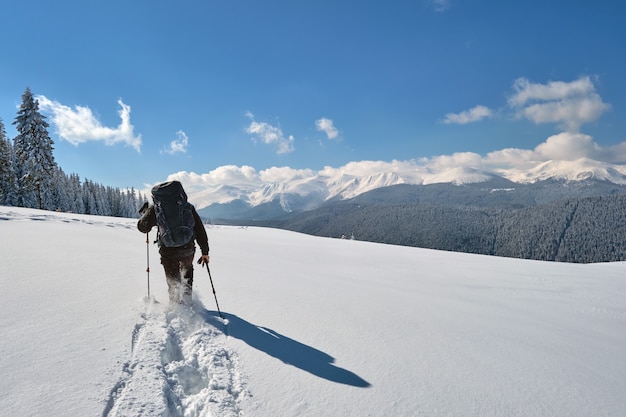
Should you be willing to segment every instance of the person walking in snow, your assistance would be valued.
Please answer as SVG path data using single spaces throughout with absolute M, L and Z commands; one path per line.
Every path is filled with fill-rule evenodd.
M 157 225 L 157 243 L 168 286 L 170 303 L 179 303 L 190 304 L 191 300 L 193 279 L 193 261 L 196 249 L 195 242 L 200 246 L 201 256 L 197 263 L 209 264 L 209 246 L 207 234 L 203 224 L 193 205 L 187 201 L 187 196 L 180 182 L 176 181 L 169 181 L 154 186 L 151 191 L 154 205 L 149 205 L 147 201 L 140 210 L 141 216 L 137 224 L 138 230 L 143 233 L 149 233 L 153 227 Z

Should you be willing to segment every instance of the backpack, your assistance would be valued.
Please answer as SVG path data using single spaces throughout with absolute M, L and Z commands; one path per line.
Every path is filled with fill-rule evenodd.
M 160 246 L 171 247 L 179 247 L 184 246 L 194 239 L 195 235 L 194 229 L 195 223 L 191 205 L 187 200 L 187 196 L 180 182 L 178 181 L 170 181 L 154 186 L 151 191 L 153 198 L 158 230 L 157 237 Z

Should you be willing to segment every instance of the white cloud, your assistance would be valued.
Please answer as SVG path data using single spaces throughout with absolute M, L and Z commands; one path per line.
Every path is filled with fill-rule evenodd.
M 118 112 L 121 122 L 117 127 L 113 128 L 103 126 L 93 113 L 89 107 L 75 106 L 73 109 L 56 101 L 50 100 L 42 95 L 37 97 L 42 111 L 52 114 L 50 119 L 60 137 L 76 146 L 89 141 L 101 141 L 108 145 L 114 145 L 120 143 L 133 147 L 139 152 L 142 144 L 141 135 L 135 135 L 133 126 L 130 121 L 131 106 L 126 105 L 121 99 L 117 101 L 121 108 Z
M 253 167 L 245 165 L 241 166 L 231 165 L 224 165 L 204 174 L 199 174 L 182 171 L 168 176 L 167 180 L 177 180 L 192 187 L 196 187 L 200 190 L 204 186 L 243 185 L 259 185 L 265 183 L 275 183 L 296 178 L 306 178 L 315 175 L 315 171 L 308 169 L 296 169 L 288 167 L 271 167 L 264 170 L 258 171 Z
M 198 174 L 191 172 L 182 171 L 168 176 L 167 181 L 177 180 L 193 189 L 201 189 L 206 186 L 222 186 L 225 184 L 231 185 L 252 184 L 261 184 L 259 175 L 255 168 L 245 165 L 240 167 L 233 165 L 224 165 L 204 174 Z
M 534 84 L 525 78 L 520 78 L 514 81 L 513 89 L 517 92 L 509 98 L 509 104 L 513 106 L 520 106 L 525 104 L 529 101 L 539 100 L 546 101 L 558 100 L 570 97 L 584 96 L 595 92 L 595 88 L 592 83 L 589 77 L 584 77 L 572 82 L 552 81 L 546 84 Z
M 422 158 L 413 164 L 413 168 L 420 172 L 425 172 L 429 175 L 456 168 L 467 168 L 487 172 L 499 173 L 506 170 L 523 171 L 548 161 L 574 161 L 582 159 L 588 159 L 611 163 L 626 163 L 626 142 L 611 146 L 604 147 L 595 142 L 593 137 L 585 134 L 572 132 L 563 132 L 549 137 L 533 149 L 507 148 L 491 152 L 484 156 L 473 152 L 461 152 L 448 155 L 441 155 L 428 158 Z M 368 167 L 375 168 L 372 164 L 368 163 Z M 393 166 L 398 166 L 396 161 Z
M 255 142 L 259 141 L 265 144 L 277 146 L 277 154 L 289 153 L 295 150 L 294 145 L 295 138 L 292 135 L 285 137 L 280 127 L 276 127 L 264 122 L 255 122 L 253 113 L 247 112 L 246 116 L 252 119 L 250 125 L 245 129 L 246 133 L 252 135 Z
M 601 147 L 593 141 L 591 136 L 579 133 L 574 133 L 564 132 L 550 137 L 543 143 L 537 146 L 534 151 L 538 160 L 565 160 L 570 161 L 582 158 L 598 159 L 602 157 L 603 151 Z
M 450 2 L 450 0 L 431 0 L 431 4 L 435 11 L 439 12 L 443 12 L 447 11 L 451 7 Z
M 544 123 L 556 123 L 564 129 L 571 132 L 577 132 L 581 125 L 596 120 L 611 107 L 600 98 L 591 79 L 587 76 L 571 82 L 552 81 L 546 84 L 540 84 L 532 83 L 525 78 L 521 78 L 515 81 L 513 87 L 515 93 L 509 98 L 508 103 L 516 112 L 518 117 L 522 117 L 532 121 L 537 124 Z
M 589 135 L 573 132 L 563 132 L 551 136 L 531 150 L 511 148 L 490 152 L 484 157 L 478 155 L 478 160 L 472 161 L 475 165 L 488 170 L 492 170 L 496 168 L 522 170 L 543 162 L 554 161 L 573 161 L 581 159 L 588 159 L 613 163 L 626 163 L 626 142 L 606 147 L 600 145 Z
M 340 132 L 334 127 L 333 120 L 323 117 L 315 121 L 316 129 L 325 133 L 328 139 L 332 140 L 338 138 Z
M 533 150 L 529 150 L 516 148 L 507 148 L 505 149 L 499 150 L 488 153 L 483 159 L 481 156 L 481 165 L 491 168 L 508 168 L 513 166 L 522 167 L 531 166 L 534 161 L 535 163 L 536 155 Z
M 166 153 L 172 155 L 179 153 L 186 153 L 188 145 L 188 138 L 184 131 L 181 130 L 176 133 L 177 139 L 170 142 L 169 148 L 163 150 L 161 153 Z
M 514 93 L 509 97 L 507 102 L 509 109 L 513 111 L 517 118 L 525 118 L 537 124 L 548 123 L 554 123 L 567 132 L 578 132 L 583 124 L 595 121 L 606 111 L 610 109 L 610 105 L 603 102 L 596 90 L 592 79 L 587 75 L 571 82 L 552 81 L 545 84 L 533 83 L 525 78 L 520 78 L 514 81 L 513 86 Z M 444 116 L 443 123 L 450 124 L 465 124 L 474 122 L 496 115 L 486 106 L 479 105 L 460 113 L 449 113 Z
M 493 113 L 487 106 L 478 105 L 470 109 L 457 114 L 451 113 L 446 114 L 444 118 L 443 122 L 447 124 L 465 124 L 479 121 L 485 118 L 492 117 Z
M 308 178 L 315 175 L 315 171 L 308 169 L 296 169 L 288 167 L 272 167 L 259 171 L 250 166 L 223 165 L 205 174 L 191 173 L 184 171 L 169 175 L 167 181 L 176 180 L 195 189 L 202 189 L 206 186 L 218 187 L 225 185 L 260 185 L 266 183 L 278 183 L 284 181 L 293 179 Z
M 376 161 L 364 160 L 366 161 L 350 162 L 338 168 L 326 166 L 322 170 L 318 172 L 318 174 L 326 177 L 338 177 L 345 176 L 364 177 L 381 172 L 387 172 L 407 174 L 415 170 L 416 168 L 416 163 L 412 160 L 406 161 L 392 160 L 391 162 L 385 161 Z
M 315 176 L 315 171 L 308 169 L 296 169 L 288 167 L 272 167 L 267 169 L 260 171 L 259 175 L 259 179 L 264 183 L 280 183 L 288 180 L 308 178 Z
M 420 160 L 431 172 L 438 172 L 460 167 L 466 167 L 479 168 L 482 164 L 482 157 L 478 154 L 471 152 L 461 152 L 450 155 L 442 155 L 431 158 L 422 159 Z

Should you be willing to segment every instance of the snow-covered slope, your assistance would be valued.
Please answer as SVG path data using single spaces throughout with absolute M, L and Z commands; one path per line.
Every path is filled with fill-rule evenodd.
M 0 284 L 0 414 L 8 416 L 187 416 L 325 416 L 569 416 L 626 416 L 626 266 L 621 263 L 585 265 L 536 262 L 315 237 L 279 230 L 255 228 L 210 227 L 211 273 L 224 319 L 219 318 L 206 270 L 195 270 L 195 312 L 166 310 L 166 287 L 155 246 L 149 245 L 151 300 L 147 300 L 146 237 L 135 230 L 135 220 L 86 216 L 0 207 Z

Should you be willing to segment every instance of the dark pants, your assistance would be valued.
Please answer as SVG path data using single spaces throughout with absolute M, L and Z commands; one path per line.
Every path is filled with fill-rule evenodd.
M 168 286 L 170 302 L 182 302 L 187 303 L 191 301 L 193 278 L 193 261 L 194 255 L 182 258 L 171 258 L 161 257 L 161 263 L 163 266 Z

